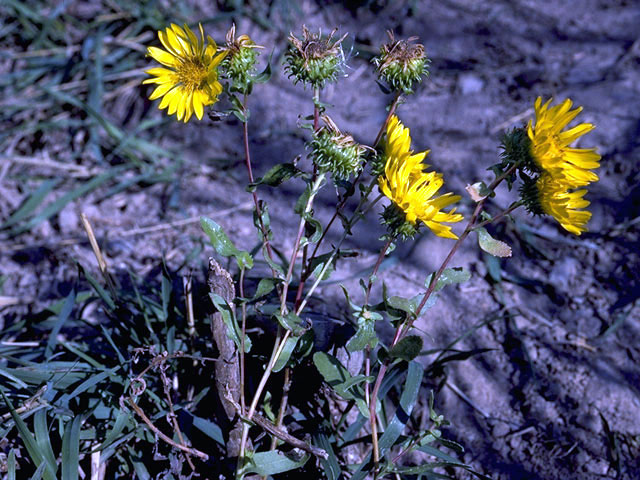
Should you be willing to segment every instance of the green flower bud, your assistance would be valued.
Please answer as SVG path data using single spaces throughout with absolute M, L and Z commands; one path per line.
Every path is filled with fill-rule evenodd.
M 294 77 L 294 83 L 302 82 L 310 85 L 314 88 L 322 88 L 327 81 L 335 82 L 344 64 L 344 55 L 342 50 L 341 43 L 348 34 L 343 35 L 340 39 L 333 41 L 333 36 L 338 28 L 333 30 L 327 38 L 323 39 L 321 33 L 313 34 L 304 25 L 302 39 L 298 39 L 291 33 L 289 37 L 291 44 L 286 54 L 286 64 L 285 68 L 289 73 L 289 78 Z
M 401 91 L 408 94 L 412 93 L 414 86 L 422 81 L 422 76 L 429 76 L 428 68 L 430 61 L 426 56 L 424 46 L 413 42 L 419 37 L 411 37 L 406 40 L 395 40 L 394 35 L 391 31 L 387 31 L 390 38 L 389 43 L 383 44 L 380 50 L 380 55 L 373 58 L 373 62 L 377 67 L 379 78 L 384 81 L 395 91 Z
M 406 220 L 406 215 L 404 211 L 394 203 L 392 201 L 384 210 L 381 216 L 382 218 L 382 223 L 387 227 L 389 234 L 394 238 L 400 238 L 404 241 L 411 239 L 417 234 L 421 223 L 414 224 Z
M 311 152 L 311 157 L 314 164 L 318 169 L 319 173 L 330 172 L 335 180 L 347 180 L 352 174 L 354 175 L 361 169 L 362 163 L 362 159 L 365 147 L 355 142 L 352 136 L 341 132 L 331 118 L 327 116 L 323 116 L 322 118 L 326 125 L 319 129 L 314 135 L 313 139 L 309 145 Z
M 236 27 L 233 23 L 226 35 L 226 45 L 219 50 L 228 52 L 221 64 L 221 68 L 225 74 L 233 82 L 233 88 L 241 92 L 248 92 L 252 79 L 258 54 L 257 49 L 265 48 L 255 44 L 248 35 L 242 35 L 237 38 L 235 37 Z

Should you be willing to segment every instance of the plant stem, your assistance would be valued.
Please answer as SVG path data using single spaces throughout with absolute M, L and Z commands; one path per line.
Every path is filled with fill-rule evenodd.
M 240 397 L 241 413 L 245 414 L 245 347 L 246 325 L 247 314 L 246 303 L 243 301 L 241 310 L 242 314 L 241 325 L 241 333 L 239 357 L 240 375 Z M 240 297 L 244 298 L 244 280 L 245 270 L 244 265 L 240 272 L 239 285 L 239 289 Z
M 509 207 L 492 218 L 479 223 L 474 226 L 474 230 L 485 226 L 489 224 L 492 224 L 505 217 L 518 208 L 523 205 L 523 202 L 519 201 L 513 204 Z
M 377 464 L 379 460 L 378 452 L 377 423 L 376 415 L 371 414 L 371 411 L 375 412 L 376 408 L 376 396 L 370 396 L 370 386 L 369 382 L 365 382 L 365 399 L 368 403 L 370 411 L 370 417 L 371 433 L 374 456 L 374 462 Z M 375 277 L 382 262 L 394 238 L 390 234 L 389 238 L 382 248 L 369 278 L 366 290 L 363 309 L 367 308 L 369 301 L 370 294 Z M 370 358 L 371 350 L 368 344 L 365 350 L 365 377 L 370 375 L 371 362 Z
M 381 250 L 378 257 L 371 274 L 369 278 L 366 290 L 364 304 L 364 309 L 368 305 L 370 294 L 374 280 L 380 266 L 383 261 L 386 254 L 390 246 L 394 239 L 391 235 Z
M 254 177 L 252 172 L 252 168 L 249 144 L 248 123 L 246 116 L 248 101 L 248 94 L 244 94 L 242 107 L 245 114 L 245 119 L 243 122 L 243 137 L 245 156 L 245 165 L 247 170 L 249 182 L 254 184 Z M 273 252 L 269 241 L 268 232 L 264 224 L 259 200 L 256 191 L 252 191 L 252 195 L 255 208 L 266 249 L 270 258 L 273 259 Z M 275 277 L 275 272 L 273 272 L 273 273 Z
M 290 282 L 292 277 L 295 264 L 295 260 L 299 251 L 299 247 L 306 223 L 306 215 L 310 212 L 314 199 L 318 192 L 321 184 L 324 179 L 324 174 L 320 174 L 314 181 L 311 186 L 311 190 L 304 209 L 302 213 L 297 235 L 289 264 L 288 270 L 285 279 L 281 298 L 280 313 L 281 315 L 285 315 L 286 311 L 286 298 Z
M 296 315 L 299 315 L 306 305 L 308 301 L 323 278 L 325 274 L 338 252 L 340 247 L 347 237 L 348 234 L 346 229 L 334 248 L 328 260 L 325 262 L 314 283 L 309 290 L 300 304 L 295 311 Z M 382 198 L 382 195 L 378 195 L 365 209 L 360 210 L 369 196 L 363 196 L 354 213 L 348 221 L 350 230 L 364 215 L 368 211 Z
M 296 308 L 298 309 L 302 296 L 305 283 L 311 273 L 311 261 L 316 257 L 319 248 L 331 227 L 341 211 L 345 206 L 349 198 L 355 193 L 357 184 L 364 170 L 363 168 L 355 178 L 350 188 L 336 206 L 336 210 L 327 224 L 314 248 L 312 253 L 303 269 L 301 274 L 301 278 L 296 296 Z M 373 144 L 373 148 L 377 147 L 387 127 L 388 123 L 395 112 L 401 96 L 399 91 L 395 96 L 384 122 L 377 134 Z M 314 130 L 317 130 L 316 117 L 316 108 L 314 108 Z M 373 179 L 368 189 L 370 193 L 377 179 Z
M 282 396 L 278 413 L 275 426 L 279 429 L 281 428 L 288 404 L 288 397 L 292 381 L 292 372 L 290 367 L 286 367 L 284 373 L 283 387 L 282 392 Z M 275 449 L 277 445 L 277 438 L 273 436 L 270 449 L 271 450 Z
M 412 326 L 414 320 L 418 318 L 422 309 L 431 295 L 435 290 L 438 280 L 462 243 L 473 229 L 488 197 L 485 197 L 478 202 L 472 215 L 463 232 L 453 246 L 437 271 L 432 277 L 428 287 L 421 302 L 417 308 L 413 317 L 398 325 L 393 340 L 391 344 L 391 348 L 396 345 Z M 376 418 L 375 403 L 383 377 L 388 367 L 388 360 L 381 365 L 373 388 L 370 409 L 371 426 L 376 425 L 377 420 Z M 515 164 L 510 168 L 498 177 L 489 185 L 488 189 L 492 191 L 506 178 L 513 173 L 520 164 Z M 373 453 L 374 461 L 377 463 L 379 459 L 379 454 L 377 442 L 377 437 L 374 437 L 372 431 L 373 449 Z

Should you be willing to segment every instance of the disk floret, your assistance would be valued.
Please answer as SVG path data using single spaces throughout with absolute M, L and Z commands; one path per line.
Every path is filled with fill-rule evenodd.
M 244 34 L 236 37 L 236 27 L 233 23 L 225 38 L 225 45 L 219 48 L 222 52 L 226 50 L 227 54 L 221 65 L 221 67 L 226 76 L 231 80 L 235 89 L 244 92 L 248 90 L 252 81 L 252 75 L 254 74 L 256 61 L 258 56 L 258 50 L 265 47 L 255 44 L 248 35 Z
M 379 78 L 387 83 L 393 90 L 402 92 L 406 94 L 412 93 L 415 86 L 421 82 L 423 76 L 428 76 L 428 68 L 430 61 L 426 55 L 424 46 L 418 43 L 414 43 L 419 37 L 411 37 L 405 40 L 396 40 L 392 31 L 388 31 L 389 42 L 381 46 L 379 55 L 372 60 L 377 68 Z
M 323 38 L 320 30 L 317 34 L 310 32 L 304 25 L 302 38 L 298 39 L 292 32 L 289 37 L 290 45 L 286 55 L 286 64 L 285 68 L 289 74 L 289 78 L 293 77 L 295 83 L 301 82 L 310 85 L 314 88 L 322 88 L 326 82 L 334 82 L 342 71 L 344 63 L 344 56 L 341 44 L 347 34 L 334 41 L 334 37 L 337 28 L 332 31 L 327 38 Z

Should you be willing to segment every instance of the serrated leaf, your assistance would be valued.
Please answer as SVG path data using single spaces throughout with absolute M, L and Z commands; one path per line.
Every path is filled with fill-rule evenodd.
M 492 192 L 488 190 L 484 182 L 478 182 L 473 184 L 468 184 L 465 188 L 469 195 L 475 202 L 479 202 L 484 199 L 488 195 Z
M 312 258 L 311 261 L 310 268 L 311 268 L 313 277 L 318 278 L 322 274 L 321 280 L 325 280 L 329 279 L 334 270 L 334 263 L 335 257 L 332 253 L 328 253 Z M 331 262 L 326 269 L 325 269 L 325 265 L 327 262 Z M 323 273 L 323 268 L 325 271 Z
M 283 316 L 278 313 L 275 316 L 279 323 L 286 329 L 291 331 L 294 336 L 300 336 L 311 328 L 310 322 L 304 320 L 295 314 L 295 313 L 291 311 L 287 313 L 287 315 Z
M 362 415 L 368 418 L 369 414 L 369 410 L 364 398 L 364 394 L 361 388 L 352 386 L 352 376 L 337 358 L 324 352 L 316 352 L 313 357 L 314 364 L 324 379 L 339 395 L 347 400 L 354 400 Z
M 217 253 L 225 257 L 231 256 L 235 258 L 240 269 L 246 268 L 250 270 L 253 266 L 253 259 L 248 252 L 240 250 L 234 245 L 220 226 L 214 221 L 206 217 L 201 217 L 200 220 L 201 226 L 204 231 L 209 237 L 212 245 Z
M 493 238 L 485 228 L 478 228 L 476 231 L 478 235 L 478 240 L 480 248 L 491 255 L 503 258 L 512 256 L 512 250 L 510 246 L 504 242 Z
M 270 293 L 274 289 L 276 284 L 276 280 L 272 278 L 262 278 L 259 282 L 255 293 L 251 300 L 256 300 L 265 296 Z
M 468 281 L 470 278 L 470 273 L 461 267 L 454 267 L 445 269 L 438 279 L 435 287 L 434 292 L 437 292 L 443 289 L 445 286 L 456 283 L 462 283 Z M 425 287 L 429 287 L 433 274 L 430 274 L 425 281 Z
M 416 335 L 409 335 L 401 340 L 389 350 L 389 356 L 393 358 L 399 358 L 408 362 L 411 361 L 419 355 L 423 347 L 423 342 L 422 338 Z
M 260 84 L 268 82 L 271 77 L 272 73 L 271 60 L 272 60 L 273 52 L 272 52 L 269 57 L 267 64 L 264 70 L 252 78 L 252 82 Z
M 263 176 L 257 179 L 255 182 L 248 185 L 247 189 L 250 193 L 255 190 L 258 185 L 265 185 L 273 187 L 278 186 L 287 180 L 303 173 L 292 163 L 282 163 L 273 167 Z
M 369 312 L 365 312 L 358 316 L 358 327 L 356 333 L 349 341 L 346 346 L 347 350 L 350 352 L 354 352 L 363 350 L 368 346 L 373 349 L 378 343 L 378 338 L 375 329 L 375 320 L 369 316 Z

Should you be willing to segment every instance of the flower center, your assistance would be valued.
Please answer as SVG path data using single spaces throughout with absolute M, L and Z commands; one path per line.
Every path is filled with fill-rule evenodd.
M 205 83 L 209 72 L 200 59 L 188 59 L 183 61 L 179 67 L 177 67 L 176 72 L 179 80 L 183 85 L 186 90 L 193 92 L 194 90 L 201 89 Z

